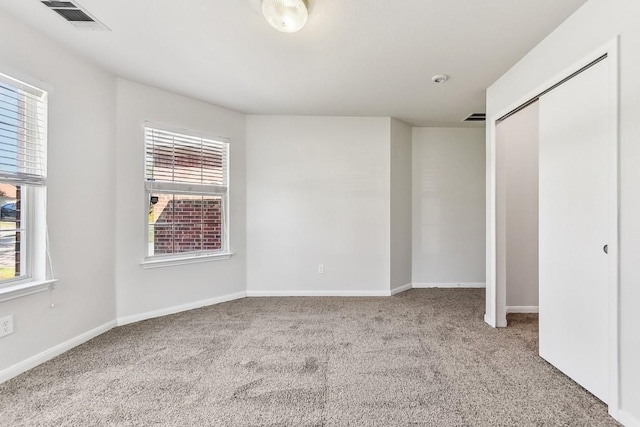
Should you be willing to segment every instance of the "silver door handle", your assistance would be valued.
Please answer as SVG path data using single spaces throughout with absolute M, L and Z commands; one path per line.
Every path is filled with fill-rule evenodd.
M 607 255 L 608 253 L 608 244 L 606 244 L 605 246 L 604 244 L 603 250 Z

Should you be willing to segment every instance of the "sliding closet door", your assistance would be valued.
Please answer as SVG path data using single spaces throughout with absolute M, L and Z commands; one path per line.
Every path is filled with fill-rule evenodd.
M 610 235 L 610 207 L 609 136 L 609 61 L 605 59 L 540 98 L 539 186 L 539 265 L 540 355 L 603 401 L 607 402 L 609 380 L 608 343 L 608 259 L 604 248 Z

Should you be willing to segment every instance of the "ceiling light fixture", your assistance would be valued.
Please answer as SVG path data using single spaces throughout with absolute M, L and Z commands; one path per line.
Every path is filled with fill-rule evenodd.
M 449 78 L 447 75 L 437 75 L 433 77 L 432 78 L 432 82 L 438 84 L 442 84 L 446 82 Z
M 303 28 L 307 21 L 308 16 L 308 12 L 305 0 L 262 0 L 262 11 L 265 18 L 270 25 L 278 31 L 290 33 L 296 32 Z

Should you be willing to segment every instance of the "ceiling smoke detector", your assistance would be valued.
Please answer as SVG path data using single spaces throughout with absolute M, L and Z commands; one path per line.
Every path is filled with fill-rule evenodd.
M 442 74 L 440 75 L 436 75 L 432 77 L 432 82 L 436 84 L 442 84 L 446 82 L 449 78 L 447 75 Z

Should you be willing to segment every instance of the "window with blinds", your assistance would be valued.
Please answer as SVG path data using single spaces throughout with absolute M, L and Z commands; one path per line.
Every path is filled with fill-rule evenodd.
M 149 204 L 148 221 L 148 244 L 147 257 L 177 256 L 207 253 L 228 253 L 228 235 L 226 221 L 228 190 L 228 167 L 229 145 L 227 141 L 145 125 L 145 187 Z
M 0 74 L 0 181 L 32 185 L 44 185 L 46 173 L 45 163 L 46 155 L 45 147 L 46 131 L 46 93 L 38 89 L 8 77 Z
M 22 281 L 41 280 L 45 276 L 43 259 L 46 248 L 45 230 L 36 228 L 36 218 L 45 218 L 44 203 L 46 172 L 47 92 L 0 73 L 0 287 L 13 285 Z

